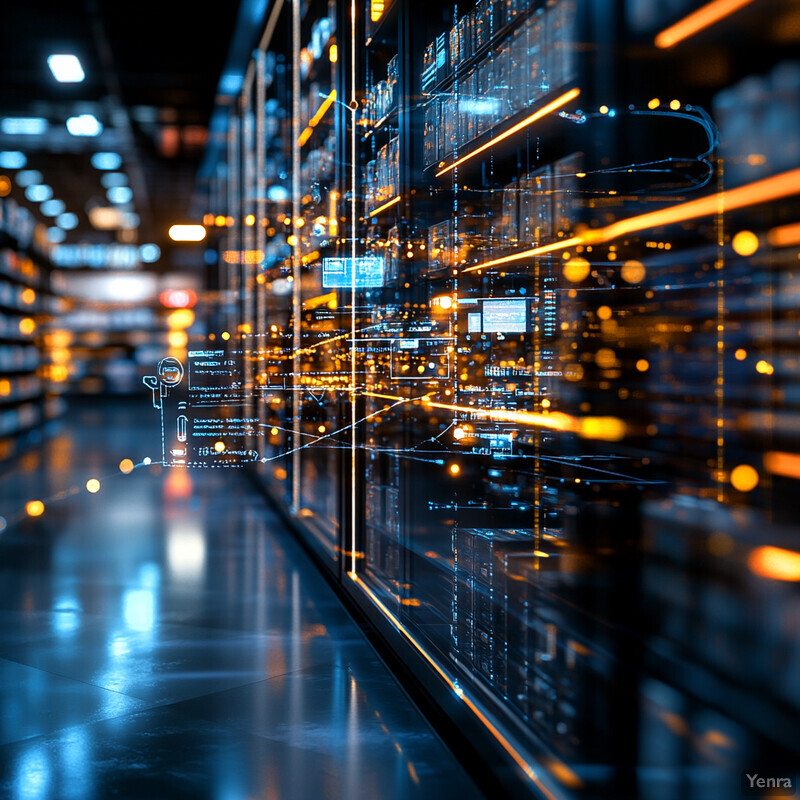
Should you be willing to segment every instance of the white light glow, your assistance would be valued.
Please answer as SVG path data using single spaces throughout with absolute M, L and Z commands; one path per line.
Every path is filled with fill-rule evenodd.
M 143 632 L 152 630 L 155 624 L 155 598 L 151 590 L 129 590 L 123 594 L 123 611 L 126 624 L 132 630 Z
M 169 228 L 169 236 L 173 241 L 186 242 L 199 242 L 205 239 L 206 231 L 203 225 L 196 224 L 192 225 L 187 224 L 185 225 L 174 225 Z
M 55 54 L 49 56 L 47 60 L 48 65 L 53 75 L 58 82 L 63 83 L 77 83 L 82 82 L 85 78 L 85 74 L 79 59 L 74 54 Z
M 67 119 L 66 126 L 69 133 L 74 136 L 79 136 L 94 137 L 100 135 L 103 130 L 103 126 L 97 118 L 91 114 L 82 114 Z
M 187 521 L 172 525 L 167 532 L 167 558 L 170 572 L 175 581 L 197 581 L 203 578 L 205 570 L 206 558 L 206 546 L 203 528 Z

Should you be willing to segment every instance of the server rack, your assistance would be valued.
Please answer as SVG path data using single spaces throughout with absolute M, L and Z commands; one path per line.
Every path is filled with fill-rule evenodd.
M 475 761 L 507 790 L 549 797 L 734 796 L 743 768 L 786 768 L 796 748 L 797 681 L 779 667 L 793 658 L 791 582 L 799 577 L 793 494 L 796 468 L 796 229 L 800 128 L 792 1 L 739 9 L 687 35 L 698 3 L 489 0 L 466 4 L 317 0 L 273 5 L 230 126 L 227 163 L 210 195 L 233 222 L 220 260 L 230 296 L 219 325 L 242 352 L 252 379 L 254 411 L 270 431 L 257 471 L 340 582 L 410 668 L 433 702 L 471 739 Z

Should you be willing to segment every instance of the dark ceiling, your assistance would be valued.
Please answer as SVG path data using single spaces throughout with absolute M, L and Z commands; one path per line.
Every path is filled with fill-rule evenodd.
M 37 0 L 5 3 L 0 31 L 0 117 L 44 117 L 50 122 L 46 134 L 9 136 L 0 131 L 0 151 L 22 150 L 27 157 L 27 168 L 41 171 L 43 180 L 79 219 L 79 227 L 67 234 L 66 242 L 132 240 L 134 233 L 96 229 L 90 224 L 87 212 L 93 206 L 110 206 L 100 180 L 102 173 L 90 166 L 91 153 L 110 150 L 123 156 L 122 168 L 134 193 L 130 210 L 141 218 L 135 241 L 158 243 L 168 256 L 166 232 L 171 223 L 186 221 L 198 165 L 206 144 L 208 122 L 237 19 L 239 0 L 209 5 L 195 3 L 146 0 L 128 3 L 111 0 L 70 1 Z M 47 65 L 47 55 L 71 52 L 79 57 L 87 77 L 81 84 L 57 84 Z M 91 112 L 105 127 L 98 137 L 70 136 L 64 123 L 69 116 Z M 27 202 L 16 184 L 11 195 L 29 207 L 43 222 L 54 223 L 39 213 L 38 204 Z M 2 170 L 16 183 L 14 170 Z M 162 269 L 174 267 L 166 257 Z

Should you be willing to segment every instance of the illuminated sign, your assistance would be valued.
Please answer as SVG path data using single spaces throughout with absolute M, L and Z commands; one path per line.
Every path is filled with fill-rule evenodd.
M 353 271 L 352 267 L 353 259 L 347 258 L 324 258 L 323 263 L 323 288 L 350 288 L 353 284 Z M 384 280 L 383 270 L 384 266 L 383 259 L 374 257 L 360 257 L 355 259 L 356 266 L 355 273 L 355 288 L 373 288 L 383 286 Z
M 55 266 L 65 268 L 79 268 L 83 267 L 100 268 L 133 269 L 141 265 L 142 261 L 150 259 L 150 245 L 116 244 L 84 244 L 61 244 L 54 248 L 52 255 L 52 259 Z
M 197 302 L 197 295 L 192 289 L 172 289 L 161 292 L 159 296 L 159 300 L 164 307 L 177 309 L 188 308 L 193 308 Z

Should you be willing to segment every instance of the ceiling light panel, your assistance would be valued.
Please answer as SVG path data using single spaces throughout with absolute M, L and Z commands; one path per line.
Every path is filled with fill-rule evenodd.
M 93 137 L 98 136 L 103 132 L 103 124 L 92 114 L 82 114 L 80 115 L 71 117 L 67 119 L 66 126 L 69 133 L 74 136 L 80 136 Z
M 56 80 L 61 83 L 77 83 L 82 82 L 85 78 L 85 74 L 79 59 L 74 54 L 53 54 L 48 57 L 47 62 L 50 69 Z

